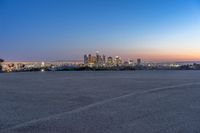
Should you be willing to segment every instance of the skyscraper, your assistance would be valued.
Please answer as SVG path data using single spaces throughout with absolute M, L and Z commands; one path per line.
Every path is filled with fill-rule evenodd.
M 137 65 L 141 65 L 141 59 L 139 57 L 137 60 Z
M 122 61 L 120 57 L 118 56 L 116 56 L 115 59 L 115 64 L 116 66 L 120 66 L 122 63 Z
M 92 63 L 92 55 L 90 53 L 88 57 L 88 62 L 89 64 Z
M 84 55 L 84 64 L 87 65 L 88 63 L 88 55 Z
M 92 60 L 91 64 L 95 65 L 97 62 L 97 57 L 96 56 L 92 56 Z
M 109 66 L 112 66 L 113 64 L 113 59 L 110 55 L 107 59 L 107 63 L 105 63 Z
M 104 54 L 102 58 L 103 58 L 102 61 L 103 59 L 102 63 L 105 64 L 106 62 L 106 56 Z
M 101 64 L 101 56 L 99 55 L 99 51 L 97 51 L 96 54 L 96 64 L 99 65 Z

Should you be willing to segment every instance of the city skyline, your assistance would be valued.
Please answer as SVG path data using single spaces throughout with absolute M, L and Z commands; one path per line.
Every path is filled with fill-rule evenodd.
M 134 59 L 141 58 L 142 60 L 159 62 L 166 61 L 200 61 L 200 41 L 199 37 L 200 31 L 200 2 L 197 0 L 165 0 L 161 1 L 157 0 L 144 0 L 140 1 L 122 0 L 103 0 L 99 1 L 89 0 L 57 0 L 59 1 L 53 0 L 32 0 L 28 1 L 24 0 L 2 0 L 0 3 L 0 47 L 0 58 L 10 61 L 41 61 L 64 60 L 82 60 L 82 58 L 85 53 L 89 53 L 93 54 L 97 50 L 106 55 L 113 56 L 117 55 L 125 59 Z

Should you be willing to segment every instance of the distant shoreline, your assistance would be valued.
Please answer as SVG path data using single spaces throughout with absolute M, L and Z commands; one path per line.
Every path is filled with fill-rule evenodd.
M 40 71 L 20 71 L 6 72 L 0 72 L 0 74 L 11 73 L 32 73 L 36 72 L 39 73 L 54 72 L 129 72 L 133 71 L 131 72 L 142 71 L 200 71 L 200 70 L 191 70 L 193 69 L 189 70 L 180 70 L 170 69 L 172 70 L 168 69 L 163 69 L 157 70 L 159 69 L 155 70 L 156 69 L 152 70 L 154 69 L 150 70 L 69 70 L 55 71 L 42 71 L 44 72 Z

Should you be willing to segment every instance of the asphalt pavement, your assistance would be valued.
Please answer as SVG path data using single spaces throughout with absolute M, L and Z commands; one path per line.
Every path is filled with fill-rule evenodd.
M 0 133 L 200 133 L 200 71 L 102 71 L 100 72 L 44 72 L 16 73 L 4 73 L 0 74 Z

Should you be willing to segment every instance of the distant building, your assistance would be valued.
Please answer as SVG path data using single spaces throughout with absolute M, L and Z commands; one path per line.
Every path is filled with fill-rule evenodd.
M 106 56 L 104 54 L 102 58 L 103 58 L 103 59 L 102 63 L 105 64 L 106 64 Z
M 101 55 L 100 57 L 98 50 L 96 53 L 96 64 L 99 65 L 101 64 Z
M 89 60 L 88 59 L 88 55 L 84 55 L 84 64 L 87 65 Z
M 26 66 L 22 63 L 18 63 L 16 64 L 15 65 L 15 69 L 17 70 L 21 70 Z
M 92 56 L 93 55 L 89 54 L 88 59 L 88 63 L 91 64 L 92 62 Z
M 110 55 L 107 59 L 107 63 L 105 63 L 109 66 L 112 66 L 113 64 L 113 59 Z
M 123 65 L 125 66 L 129 66 L 129 62 L 128 61 L 124 61 Z
M 41 67 L 45 67 L 45 62 L 41 62 Z
M 92 56 L 92 60 L 90 64 L 96 64 L 97 62 L 97 57 L 96 56 Z
M 141 59 L 139 57 L 137 60 L 137 65 L 141 65 Z
M 118 56 L 116 56 L 115 59 L 115 65 L 118 66 L 122 65 L 122 61 L 120 57 Z
M 133 66 L 134 65 L 134 61 L 133 60 L 129 60 L 128 62 L 130 66 Z

